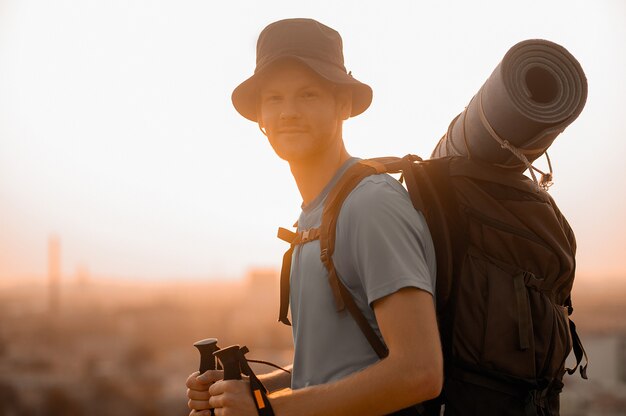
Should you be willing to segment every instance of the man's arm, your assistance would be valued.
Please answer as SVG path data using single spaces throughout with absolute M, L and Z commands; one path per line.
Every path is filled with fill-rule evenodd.
M 383 415 L 438 396 L 443 383 L 443 362 L 432 294 L 413 288 L 405 288 L 375 302 L 374 309 L 381 332 L 389 349 L 389 356 L 373 365 L 336 382 L 296 390 L 280 391 L 269 396 L 276 416 L 335 415 Z M 236 415 L 256 415 L 249 391 L 244 388 L 244 383 L 224 381 L 211 386 L 211 406 L 231 408 Z
M 258 376 L 259 379 L 268 390 L 268 391 L 273 392 L 278 390 L 290 388 L 291 386 L 291 374 L 285 372 L 281 370 L 277 370 L 270 373 L 264 374 Z M 293 365 L 289 365 L 285 369 L 291 371 Z

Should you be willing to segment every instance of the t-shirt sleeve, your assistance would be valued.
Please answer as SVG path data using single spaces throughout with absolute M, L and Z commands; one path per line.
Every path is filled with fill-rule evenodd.
M 434 294 L 436 265 L 433 244 L 427 225 L 421 212 L 415 210 L 405 189 L 394 179 L 385 175 L 376 175 L 364 179 L 352 192 L 346 200 L 341 210 L 337 224 L 336 248 L 333 258 L 338 273 L 348 288 L 360 283 L 365 290 L 368 304 L 406 287 L 415 287 Z

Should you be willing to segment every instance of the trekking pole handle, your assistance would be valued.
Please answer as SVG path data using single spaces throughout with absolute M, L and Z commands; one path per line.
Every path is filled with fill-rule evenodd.
M 198 341 L 193 344 L 199 351 L 201 356 L 200 360 L 199 373 L 202 374 L 208 370 L 215 370 L 216 366 L 215 357 L 213 353 L 219 350 L 216 338 L 209 338 Z
M 240 357 L 240 345 L 233 345 L 214 352 L 213 354 L 221 363 L 224 370 L 224 380 L 241 380 L 242 378 L 241 374 Z

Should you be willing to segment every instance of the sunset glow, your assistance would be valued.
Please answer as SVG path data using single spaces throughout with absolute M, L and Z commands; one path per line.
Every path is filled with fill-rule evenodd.
M 285 245 L 274 237 L 278 226 L 290 226 L 298 216 L 301 200 L 286 164 L 276 157 L 255 124 L 243 119 L 232 107 L 229 96 L 236 85 L 253 73 L 256 36 L 267 23 L 280 18 L 303 16 L 315 18 L 337 29 L 343 35 L 348 69 L 375 90 L 371 109 L 346 123 L 344 137 L 349 151 L 357 157 L 414 154 L 428 156 L 454 116 L 465 106 L 511 46 L 523 39 L 545 38 L 565 46 L 580 62 L 588 77 L 589 97 L 581 116 L 555 142 L 549 152 L 555 169 L 555 184 L 550 191 L 576 232 L 578 243 L 578 267 L 580 279 L 620 278 L 626 275 L 626 185 L 626 129 L 623 105 L 626 94 L 626 5 L 623 1 L 486 2 L 396 2 L 386 6 L 379 2 L 315 2 L 313 7 L 286 1 L 254 2 L 183 2 L 149 1 L 113 2 L 67 0 L 59 2 L 5 0 L 0 3 L 0 280 L 43 279 L 48 270 L 48 238 L 58 235 L 63 279 L 88 275 L 144 279 L 200 279 L 240 277 L 250 266 L 278 267 Z

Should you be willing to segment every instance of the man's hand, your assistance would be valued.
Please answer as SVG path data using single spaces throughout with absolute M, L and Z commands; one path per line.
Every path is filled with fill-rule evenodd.
M 215 409 L 215 416 L 257 416 L 258 413 L 253 401 L 248 380 L 223 380 L 215 383 L 209 388 L 210 399 L 209 401 L 210 407 Z M 205 413 L 197 414 L 201 416 L 209 415 L 208 411 Z
M 205 414 L 204 412 L 198 413 L 205 410 L 207 415 L 211 415 L 209 409 L 211 408 L 209 401 L 211 397 L 209 389 L 215 382 L 223 379 L 223 371 L 219 370 L 209 370 L 201 375 L 197 371 L 191 374 L 186 381 L 188 402 L 188 407 L 193 410 L 189 415 L 194 415 Z

